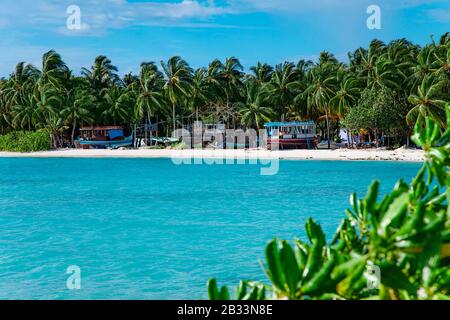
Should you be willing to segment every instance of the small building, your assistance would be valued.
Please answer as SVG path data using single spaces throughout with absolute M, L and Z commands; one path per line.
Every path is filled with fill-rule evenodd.
M 278 122 L 266 123 L 264 126 L 266 130 L 267 138 L 267 146 L 269 150 L 272 150 L 274 144 L 278 143 L 280 150 L 287 149 L 317 149 L 318 139 L 316 125 L 313 121 L 306 121 L 304 122 Z

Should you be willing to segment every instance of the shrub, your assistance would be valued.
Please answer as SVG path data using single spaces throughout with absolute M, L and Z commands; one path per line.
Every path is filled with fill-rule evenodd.
M 406 140 L 407 136 L 410 135 L 410 129 L 405 120 L 406 115 L 410 109 L 405 98 L 388 88 L 383 87 L 376 89 L 367 89 L 363 90 L 361 97 L 356 106 L 350 109 L 343 122 L 346 127 L 350 129 L 365 129 L 370 131 L 376 135 L 386 135 L 394 138 L 398 141 Z
M 51 140 L 49 132 L 46 130 L 40 130 L 38 131 L 30 132 L 18 131 L 9 133 L 4 135 L 0 135 L 0 151 L 19 152 L 26 152 L 43 151 L 51 149 Z
M 450 183 L 450 128 L 442 133 L 438 124 L 429 119 L 419 118 L 415 128 L 414 142 L 426 151 L 426 160 L 422 168 L 410 184 L 400 180 L 389 195 L 379 199 L 379 182 L 375 182 L 371 185 L 365 198 L 358 200 L 354 193 L 350 198 L 350 208 L 332 240 L 328 244 L 321 226 L 310 218 L 306 224 L 307 243 L 298 239 L 293 243 L 277 239 L 270 241 L 266 248 L 266 264 L 264 268 L 271 285 L 256 282 L 242 281 L 236 289 L 235 299 L 242 300 L 286 299 L 391 299 L 395 300 L 420 299 L 450 299 L 450 191 L 448 187 Z M 227 287 L 218 288 L 216 279 L 208 281 L 208 291 L 210 299 L 226 300 L 231 298 Z M 450 104 L 446 107 L 447 121 L 450 127 Z M 373 278 L 379 270 L 380 277 Z

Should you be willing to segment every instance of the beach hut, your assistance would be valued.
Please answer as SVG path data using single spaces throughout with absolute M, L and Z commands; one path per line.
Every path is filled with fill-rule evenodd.
M 266 130 L 267 138 L 267 146 L 269 150 L 274 149 L 274 145 L 278 144 L 280 150 L 287 149 L 317 149 L 318 137 L 316 131 L 316 124 L 311 121 L 306 121 L 304 122 L 276 122 L 266 123 L 264 126 Z

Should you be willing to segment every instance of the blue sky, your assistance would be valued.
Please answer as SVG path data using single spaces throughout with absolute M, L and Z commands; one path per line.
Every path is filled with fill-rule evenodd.
M 405 37 L 419 44 L 430 42 L 430 35 L 434 34 L 436 39 L 445 32 L 450 31 L 450 0 L 196 0 L 127 0 L 0 0 L 0 77 L 9 75 L 17 62 L 24 61 L 39 65 L 43 53 L 51 49 L 58 51 L 69 66 L 78 73 L 81 67 L 91 65 L 96 55 L 103 54 L 111 58 L 121 74 L 138 71 L 139 64 L 143 61 L 159 61 L 174 55 L 181 55 L 194 67 L 204 66 L 214 58 L 224 59 L 229 56 L 237 56 L 247 69 L 259 61 L 274 64 L 286 60 L 315 59 L 322 50 L 330 51 L 342 60 L 346 59 L 347 52 L 368 44 L 373 37 L 388 41 L 398 38 Z M 381 8 L 382 30 L 370 30 L 366 27 L 367 7 L 374 4 Z M 68 5 L 78 5 L 81 10 L 82 30 L 70 31 L 66 26 Z

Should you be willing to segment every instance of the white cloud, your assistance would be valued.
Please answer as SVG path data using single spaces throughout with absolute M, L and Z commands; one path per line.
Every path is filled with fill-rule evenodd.
M 340 12 L 349 8 L 363 6 L 368 6 L 374 4 L 391 9 L 398 9 L 418 7 L 422 5 L 439 4 L 448 4 L 448 0 L 227 0 L 232 6 L 240 9 L 241 10 L 251 11 L 276 12 L 295 13 L 304 12 L 302 13 L 315 12 L 325 10 L 335 10 Z
M 177 2 L 128 2 L 124 0 L 65 0 L 61 1 L 51 0 L 2 0 L 2 10 L 0 14 L 0 26 L 6 27 L 23 26 L 31 25 L 48 29 L 49 26 L 58 32 L 68 35 L 101 33 L 105 30 L 136 25 L 163 25 L 167 26 L 198 22 L 199 27 L 209 27 L 208 21 L 214 17 L 234 13 L 234 9 L 228 5 L 218 6 L 213 1 L 195 0 L 184 0 Z M 66 12 L 67 7 L 75 3 L 80 7 L 83 26 L 82 30 L 64 30 L 65 23 L 68 16 Z
M 428 11 L 429 16 L 433 19 L 440 22 L 446 23 L 450 23 L 450 7 L 447 9 L 441 9 L 443 10 L 437 9 L 433 9 Z
M 401 0 L 403 1 L 399 1 L 398 5 L 405 8 L 411 7 L 415 7 L 423 5 L 436 4 L 444 4 L 448 3 L 448 0 Z M 389 0 L 384 0 L 384 2 L 389 2 Z M 391 3 L 393 2 L 395 1 L 391 1 Z
M 360 0 L 344 0 L 346 1 L 338 0 L 301 0 L 303 1 L 295 0 L 230 0 L 234 5 L 249 9 L 250 10 L 254 9 L 264 11 L 272 10 L 279 11 L 284 11 L 299 12 L 297 11 L 307 12 L 313 10 L 332 9 L 338 7 L 347 7 L 355 4 L 362 1 Z
M 374 0 L 232 0 L 222 0 L 219 5 L 217 0 L 172 0 L 136 2 L 129 2 L 125 0 L 1 0 L 0 28 L 27 26 L 34 26 L 48 31 L 49 27 L 55 31 L 67 35 L 88 35 L 103 34 L 106 30 L 138 25 L 153 26 L 174 26 L 207 28 L 208 27 L 227 27 L 216 22 L 214 18 L 225 15 L 236 15 L 254 12 L 260 12 L 290 14 L 328 12 L 336 11 L 337 15 L 356 7 L 372 4 Z M 448 0 L 376 0 L 380 6 L 391 9 L 409 8 L 431 3 L 436 4 L 448 3 Z M 78 5 L 81 9 L 84 29 L 72 31 L 64 28 L 67 17 L 66 8 L 73 4 Z M 432 14 L 445 20 L 448 13 L 439 11 Z

